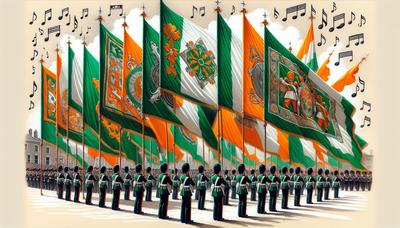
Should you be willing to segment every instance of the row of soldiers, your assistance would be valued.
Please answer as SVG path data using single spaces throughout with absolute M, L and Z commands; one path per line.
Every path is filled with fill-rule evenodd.
M 318 169 L 318 175 L 314 176 L 312 167 L 307 170 L 306 176 L 299 166 L 295 169 L 283 167 L 278 173 L 274 165 L 268 171 L 264 165 L 259 166 L 257 175 L 254 169 L 250 171 L 250 176 L 246 176 L 245 164 L 239 165 L 237 170 L 232 170 L 230 176 L 227 170 L 221 176 L 221 166 L 217 163 L 213 169 L 213 175 L 209 178 L 206 174 L 203 166 L 199 166 L 198 175 L 192 178 L 189 164 L 185 163 L 182 167 L 180 176 L 177 169 L 173 169 L 170 176 L 167 164 L 162 164 L 160 168 L 161 173 L 155 178 L 150 167 L 146 168 L 146 174 L 143 174 L 141 165 L 136 166 L 134 175 L 129 174 L 129 167 L 125 167 L 123 176 L 120 172 L 120 168 L 117 164 L 113 169 L 113 173 L 110 178 L 106 173 L 106 167 L 102 167 L 98 177 L 93 174 L 93 166 L 88 167 L 85 177 L 86 204 L 92 205 L 92 194 L 96 182 L 99 187 L 99 207 L 105 207 L 106 191 L 110 181 L 112 192 L 112 210 L 119 210 L 120 191 L 124 189 L 124 200 L 130 200 L 130 191 L 131 187 L 135 198 L 134 209 L 134 214 L 143 214 L 142 205 L 144 195 L 146 201 L 151 201 L 152 188 L 156 186 L 156 197 L 160 199 L 158 215 L 160 219 L 168 219 L 167 213 L 169 196 L 172 192 L 172 199 L 178 199 L 178 192 L 182 199 L 181 214 L 181 223 L 192 223 L 191 216 L 191 204 L 192 196 L 196 186 L 195 198 L 198 202 L 198 209 L 205 210 L 206 189 L 211 183 L 211 194 L 214 199 L 214 208 L 213 216 L 214 220 L 222 221 L 223 205 L 229 205 L 229 198 L 234 199 L 239 198 L 238 211 L 238 217 L 247 217 L 247 195 L 250 190 L 250 201 L 258 201 L 257 212 L 261 214 L 266 214 L 266 200 L 269 192 L 269 211 L 276 211 L 276 203 L 280 190 L 282 195 L 281 207 L 288 210 L 288 199 L 290 194 L 294 196 L 294 206 L 300 206 L 300 197 L 307 188 L 307 203 L 312 204 L 313 191 L 317 190 L 317 201 L 328 200 L 330 189 L 334 190 L 334 198 L 339 198 L 339 188 L 352 190 L 352 186 L 357 190 L 358 185 L 362 190 L 371 188 L 371 173 L 364 174 L 345 171 L 343 176 L 337 171 L 332 172 L 328 170 Z M 75 167 L 71 176 L 68 166 L 63 169 L 60 165 L 57 176 L 58 196 L 61 200 L 65 189 L 65 200 L 71 200 L 71 188 L 74 187 L 74 201 L 79 203 L 79 195 L 83 180 L 79 173 L 79 168 Z

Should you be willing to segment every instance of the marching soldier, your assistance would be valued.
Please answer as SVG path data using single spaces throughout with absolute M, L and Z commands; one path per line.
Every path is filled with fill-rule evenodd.
M 349 190 L 352 191 L 353 191 L 355 183 L 355 175 L 354 170 L 352 170 L 350 171 L 349 182 Z
M 227 185 L 225 185 L 224 190 L 224 200 L 223 204 L 225 205 L 229 205 L 229 195 L 231 184 L 231 179 L 229 175 L 228 174 L 228 170 L 225 170 L 225 172 L 224 179 L 226 183 L 227 181 Z
M 270 173 L 269 178 L 271 182 L 270 181 L 269 191 L 270 195 L 269 210 L 272 211 L 276 212 L 276 205 L 277 197 L 278 185 L 280 184 L 280 180 L 279 179 L 276 175 L 276 168 L 277 167 L 274 166 L 270 167 Z
M 180 185 L 180 182 L 178 174 L 178 170 L 175 168 L 176 169 L 172 170 L 172 174 L 173 190 L 172 199 L 176 199 L 177 201 L 178 197 L 178 193 Z
M 344 189 L 344 173 L 342 172 L 340 172 L 340 187 L 343 192 Z
M 294 170 L 295 169 L 291 168 L 289 170 L 289 175 L 290 179 L 289 184 L 289 189 L 290 195 L 293 195 L 294 185 L 293 177 L 294 175 Z
M 307 201 L 306 199 L 307 204 L 313 204 L 312 199 L 312 197 L 313 191 L 315 187 L 315 183 L 316 181 L 314 177 L 313 176 L 313 169 L 311 168 L 310 167 L 307 171 L 307 177 L 305 178 L 306 184 L 305 184 L 307 191 Z
M 135 196 L 136 198 L 134 206 L 134 213 L 137 214 L 144 214 L 144 212 L 142 210 L 143 195 L 145 190 L 145 187 L 144 187 L 147 180 L 146 179 L 144 175 L 142 175 L 142 165 L 140 164 L 138 164 L 135 169 L 136 172 L 133 179 L 134 180 L 133 184 Z
M 43 177 L 44 181 L 44 189 L 50 189 L 48 188 L 49 182 L 48 170 L 45 170 L 44 175 L 44 179 Z
M 341 179 L 339 176 L 339 173 L 336 169 L 334 172 L 334 176 L 332 178 L 332 187 L 334 191 L 334 198 L 339 198 L 339 191 Z
M 152 201 L 152 188 L 156 179 L 155 178 L 152 173 L 151 167 L 147 167 L 146 171 L 147 175 L 146 190 L 146 194 L 145 201 L 150 202 Z
M 96 180 L 93 174 L 92 175 L 93 170 L 93 166 L 89 166 L 85 175 L 85 179 L 86 195 L 86 199 L 85 203 L 88 205 L 92 205 L 92 194 L 94 186 L 94 183 Z
M 370 191 L 371 190 L 372 182 L 372 173 L 370 170 L 367 175 L 367 190 Z
M 251 195 L 250 200 L 252 201 L 256 201 L 257 184 L 257 177 L 255 175 L 255 171 L 253 168 L 251 171 L 251 174 L 249 178 L 251 182 L 250 187 L 250 191 Z
M 124 179 L 124 200 L 130 200 L 130 189 L 132 178 L 130 174 L 129 173 L 129 167 L 127 166 L 125 166 L 124 170 L 125 174 Z
M 330 172 L 327 168 L 327 170 L 325 170 L 325 174 L 324 191 L 324 200 L 329 200 L 329 193 L 331 185 L 331 181 Z
M 360 189 L 361 179 L 361 175 L 360 171 L 357 170 L 356 173 L 356 175 L 354 179 L 354 184 L 355 182 L 354 186 L 356 191 L 359 191 Z
M 236 199 L 237 190 L 236 189 L 237 182 L 236 177 L 236 170 L 234 169 L 230 172 L 232 172 L 231 183 L 231 190 L 232 194 L 231 195 L 231 199 Z
M 257 178 L 258 180 L 257 186 L 258 200 L 257 213 L 261 214 L 265 214 L 267 213 L 265 210 L 266 199 L 267 189 L 267 182 L 269 182 L 270 181 L 268 177 L 265 174 L 266 167 L 263 164 L 259 166 L 259 174 Z
M 57 192 L 58 190 L 58 197 L 59 199 L 63 199 L 63 195 L 64 179 L 63 168 L 64 167 L 60 166 L 59 165 L 58 170 L 57 183 L 58 187 Z
M 323 170 L 320 168 L 318 171 L 317 182 L 316 180 L 317 194 L 317 202 L 322 202 L 323 189 L 324 185 L 325 179 L 323 176 Z
M 215 220 L 219 221 L 223 221 L 223 209 L 224 191 L 223 186 L 228 187 L 228 184 L 223 177 L 222 178 L 219 174 L 221 170 L 221 165 L 219 164 L 215 164 L 213 169 L 214 171 L 214 175 L 212 175 L 211 180 L 212 183 L 211 188 L 211 193 L 214 199 L 213 218 Z
M 300 206 L 300 200 L 301 196 L 302 186 L 304 182 L 303 178 L 300 175 L 300 171 L 301 171 L 300 167 L 296 167 L 295 171 L 295 175 L 293 176 L 294 186 L 295 195 L 294 200 L 294 206 Z
M 209 179 L 204 173 L 204 166 L 202 165 L 201 164 L 198 168 L 199 173 L 197 176 L 197 184 L 196 189 L 198 189 L 198 209 L 201 210 L 205 210 L 204 206 L 205 204 L 206 191 L 207 187 L 207 183 L 209 180 Z
M 113 197 L 112 200 L 112 210 L 120 210 L 119 206 L 120 196 L 120 192 L 122 188 L 123 180 L 120 175 L 120 169 L 119 165 L 115 165 L 113 169 L 112 182 Z
M 106 191 L 108 187 L 109 178 L 108 177 L 105 172 L 106 172 L 106 167 L 104 166 L 102 166 L 100 170 L 99 181 L 99 190 L 100 194 L 99 199 L 99 207 L 105 208 L 106 195 Z
M 182 172 L 184 174 L 180 176 L 180 180 L 182 184 L 181 186 L 181 190 L 180 195 L 182 196 L 181 213 L 181 222 L 184 223 L 188 224 L 193 223 L 193 220 L 191 220 L 191 199 L 193 188 L 194 185 L 195 187 L 195 184 L 189 174 L 190 167 L 188 163 L 186 163 L 182 165 Z
M 158 185 L 160 202 L 159 206 L 158 217 L 161 219 L 168 219 L 167 213 L 168 209 L 168 201 L 170 193 L 170 187 L 173 183 L 168 173 L 168 167 L 165 163 L 160 166 L 161 173 L 158 177 Z
M 347 170 L 345 170 L 344 175 L 344 179 L 343 177 L 344 181 L 344 182 L 345 189 L 343 190 L 348 191 L 349 189 L 349 184 L 350 186 L 349 181 L 349 171 Z
M 361 181 L 361 190 L 364 191 L 365 191 L 366 187 L 367 179 L 367 172 L 362 172 Z
M 56 170 L 52 169 L 52 172 L 50 176 L 50 190 L 54 190 L 55 188 L 55 175 L 54 171 Z
M 288 169 L 287 167 L 283 167 L 282 170 L 282 174 L 280 177 L 280 182 L 281 180 L 280 187 L 282 191 L 282 195 L 281 206 L 282 209 L 289 209 L 288 207 L 289 189 L 289 185 L 290 177 L 291 176 L 287 175 Z
M 247 183 L 251 184 L 250 180 L 249 179 L 245 174 L 245 165 L 241 163 L 238 167 L 238 175 L 236 175 L 236 180 L 237 184 L 236 191 L 239 196 L 238 212 L 238 216 L 241 217 L 248 217 L 247 212 L 246 214 L 247 206 L 247 196 L 248 192 L 247 187 Z
M 76 166 L 74 168 L 73 180 L 74 188 L 74 202 L 80 202 L 79 199 L 81 186 L 82 184 L 82 179 L 79 173 L 79 168 L 80 167 Z
M 71 194 L 72 180 L 73 180 L 70 174 L 69 173 L 69 169 L 70 168 L 66 167 L 64 169 L 65 180 L 64 178 L 65 186 L 65 191 L 66 189 L 65 194 L 66 194 L 65 196 L 65 200 L 67 201 L 71 201 Z

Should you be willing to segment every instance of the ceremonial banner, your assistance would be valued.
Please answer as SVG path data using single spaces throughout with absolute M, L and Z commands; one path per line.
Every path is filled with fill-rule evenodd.
M 82 118 L 83 94 L 83 59 L 82 55 L 76 54 L 70 46 L 68 48 L 68 99 L 69 113 L 68 120 L 69 118 L 68 129 L 68 137 L 73 140 L 77 142 L 82 142 L 82 129 L 83 125 Z
M 203 159 L 203 146 L 202 139 L 181 128 L 175 126 L 174 129 L 174 137 L 176 146 L 180 147 L 183 150 L 191 154 L 192 158 L 197 161 L 201 162 L 205 161 Z
M 47 68 L 42 64 L 41 67 L 41 98 L 41 139 L 55 145 L 57 140 L 56 133 L 56 126 L 57 114 L 56 110 L 57 106 L 56 94 L 57 88 L 57 84 L 56 75 Z
M 217 66 L 217 43 L 215 38 L 211 36 L 208 32 L 186 19 L 177 14 L 170 9 L 161 0 L 161 30 L 161 87 L 172 92 L 200 103 L 208 105 L 214 108 L 218 108 Z
M 330 62 L 330 58 L 333 52 L 331 52 L 328 57 L 324 62 L 318 69 L 316 73 L 316 74 L 321 77 L 320 78 L 326 82 L 327 81 L 328 81 L 330 74 L 330 69 L 328 65 Z
M 303 61 L 311 70 L 315 72 L 318 70 L 318 66 L 317 57 L 315 49 L 314 32 L 313 27 L 313 23 L 311 20 L 311 23 L 307 33 L 301 46 L 297 54 L 297 58 Z
M 362 62 L 361 60 L 360 62 L 351 68 L 339 79 L 335 82 L 332 86 L 336 91 L 341 92 L 344 90 L 344 87 L 349 85 L 353 84 L 356 80 L 355 74 L 357 74 L 359 70 L 359 66 Z
M 66 137 L 67 136 L 68 106 L 68 79 L 67 68 L 68 68 L 67 64 L 63 64 L 61 56 L 57 53 L 57 99 L 58 103 L 57 108 L 57 128 L 58 134 Z
M 279 128 L 292 134 L 303 136 L 317 141 L 327 149 L 336 157 L 347 160 L 354 166 L 360 168 L 364 168 L 360 162 L 362 155 L 360 147 L 355 139 L 354 128 L 354 124 L 351 118 L 355 109 L 347 100 L 335 91 L 324 82 L 311 70 L 291 53 L 265 28 L 265 48 L 266 52 L 265 77 L 266 81 L 265 88 L 265 96 L 267 99 L 265 105 L 265 120 Z
M 99 63 L 87 49 L 85 46 L 84 51 L 84 75 L 83 88 L 84 86 L 83 93 L 83 117 L 84 123 L 86 127 L 90 127 L 94 132 L 99 132 L 99 87 L 100 89 L 99 80 Z

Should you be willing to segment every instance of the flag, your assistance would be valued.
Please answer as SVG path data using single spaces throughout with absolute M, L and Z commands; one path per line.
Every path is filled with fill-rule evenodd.
M 161 26 L 160 30 L 161 36 L 161 87 L 174 93 L 202 104 L 208 105 L 214 108 L 218 107 L 217 67 L 217 43 L 215 38 L 210 35 L 207 31 L 201 28 L 190 21 L 177 14 L 170 9 L 161 0 L 161 13 L 160 11 Z
M 203 140 L 200 138 L 181 128 L 174 126 L 173 128 L 174 134 L 174 138 L 176 146 L 177 146 L 184 151 L 190 154 L 194 160 L 201 162 L 203 162 Z
M 67 126 L 68 116 L 67 118 L 68 112 L 68 76 L 66 72 L 67 72 L 67 64 L 62 64 L 62 60 L 61 56 L 57 53 L 57 99 L 58 103 L 57 108 L 57 130 L 58 134 L 63 136 L 67 136 Z
M 242 42 L 233 32 L 222 16 L 218 12 L 217 23 L 218 54 L 218 101 L 219 105 L 234 111 L 240 114 L 243 112 L 243 104 L 242 100 L 243 86 L 242 84 L 243 80 L 242 73 L 243 75 L 243 51 Z
M 352 84 L 356 81 L 355 74 L 357 74 L 359 70 L 359 66 L 362 62 L 364 59 L 359 62 L 359 63 L 352 67 L 339 79 L 335 82 L 332 86 L 336 91 L 341 92 L 344 90 L 344 87 Z
M 330 69 L 328 65 L 330 61 L 330 58 L 333 52 L 331 52 L 328 57 L 324 62 L 318 69 L 316 73 L 320 78 L 326 82 L 327 81 L 328 81 L 330 74 Z
M 361 161 L 362 154 L 360 146 L 358 145 L 354 131 L 355 126 L 352 120 L 352 116 L 355 110 L 353 105 L 324 82 L 311 70 L 303 63 L 285 48 L 271 33 L 266 27 L 265 30 L 265 48 L 266 52 L 265 77 L 266 81 L 265 88 L 265 97 L 268 98 L 264 105 L 265 107 L 265 120 L 278 128 L 288 132 L 294 135 L 300 136 L 317 141 L 335 156 L 335 157 L 349 161 L 355 167 L 363 168 Z
M 57 76 L 42 64 L 41 67 L 41 110 L 41 139 L 55 145 L 57 141 L 56 134 L 57 110 L 57 93 L 56 95 L 57 89 Z
M 303 61 L 312 71 L 316 72 L 318 69 L 317 54 L 316 56 L 315 45 L 314 36 L 313 23 L 311 19 L 311 23 L 307 33 L 301 46 L 297 54 L 297 58 Z
M 264 84 L 263 80 L 264 68 L 264 43 L 263 39 L 257 32 L 250 23 L 245 15 L 243 13 L 243 35 L 244 33 L 243 42 L 244 55 L 243 58 L 243 94 L 244 110 L 243 110 L 245 114 L 261 120 L 263 120 L 264 111 L 263 107 L 264 101 L 264 96 L 263 92 Z

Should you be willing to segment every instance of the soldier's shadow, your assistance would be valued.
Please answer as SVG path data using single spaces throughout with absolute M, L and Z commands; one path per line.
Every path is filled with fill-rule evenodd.
M 234 225 L 245 226 L 263 226 L 273 226 L 272 224 L 260 223 L 256 223 L 247 221 L 235 220 L 226 219 L 221 223 L 236 224 Z M 253 219 L 256 217 L 250 216 L 246 218 L 249 219 L 251 219 L 259 221 L 258 219 Z

